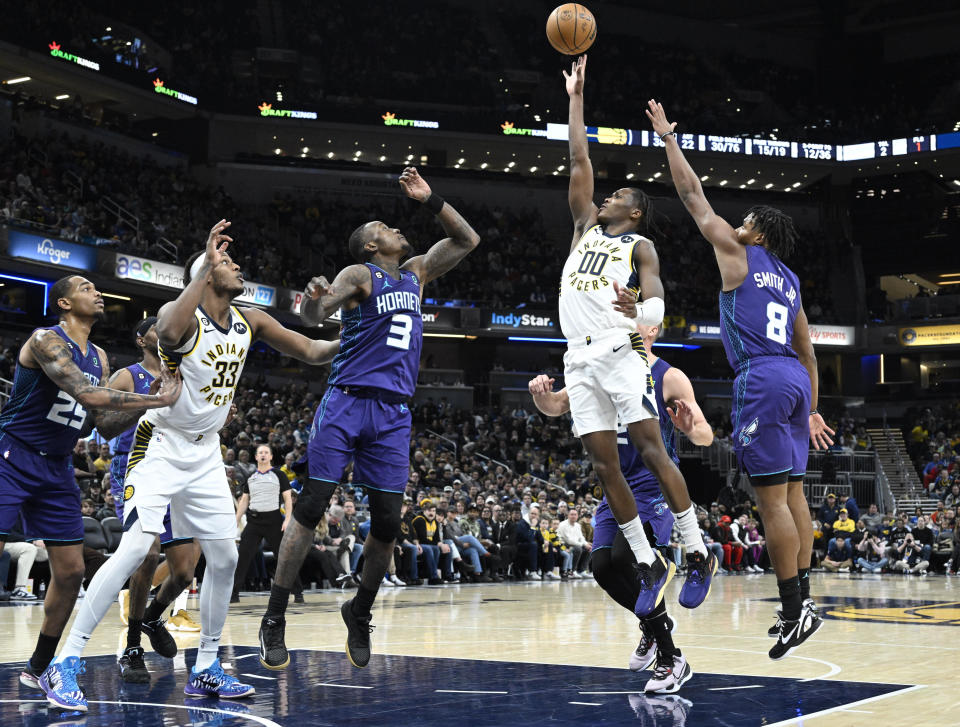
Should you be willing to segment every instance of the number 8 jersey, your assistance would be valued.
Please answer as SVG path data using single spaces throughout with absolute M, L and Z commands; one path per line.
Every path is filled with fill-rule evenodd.
M 353 310 L 341 310 L 342 325 L 340 351 L 333 361 L 328 383 L 333 386 L 371 387 L 412 397 L 415 391 L 422 345 L 421 288 L 417 276 L 409 271 L 401 270 L 401 279 L 396 279 L 374 264 L 366 263 L 371 275 L 372 293 Z
M 719 295 L 722 340 L 730 364 L 738 373 L 754 358 L 768 356 L 799 358 L 791 345 L 796 316 L 802 305 L 797 276 L 772 253 L 762 246 L 746 246 L 748 269 L 747 276 L 741 285 L 730 291 L 722 291 Z
M 622 328 L 631 332 L 637 323 L 613 309 L 612 302 L 616 298 L 613 287 L 614 280 L 625 288 L 633 269 L 633 254 L 636 244 L 645 238 L 635 233 L 613 236 L 605 234 L 603 227 L 597 224 L 587 230 L 573 248 L 564 266 L 560 287 L 559 312 L 561 329 L 566 339 L 577 339 L 607 329 Z
M 69 455 L 77 444 L 81 427 L 86 415 L 84 408 L 71 396 L 62 390 L 40 369 L 21 366 L 18 359 L 10 397 L 0 413 L 0 443 L 8 436 L 45 456 L 57 457 Z M 69 347 L 73 361 L 92 385 L 100 385 L 103 369 L 97 348 L 88 341 L 86 351 L 82 352 L 60 326 L 46 328 L 61 337 Z
M 168 350 L 159 345 L 159 355 L 163 364 L 173 373 L 179 372 L 183 380 L 182 393 L 172 406 L 147 411 L 138 427 L 138 435 L 145 419 L 151 425 L 171 428 L 185 434 L 197 437 L 219 431 L 225 424 L 252 340 L 251 327 L 240 311 L 231 305 L 228 327 L 222 328 L 199 307 L 195 313 L 198 325 L 196 335 L 178 349 Z

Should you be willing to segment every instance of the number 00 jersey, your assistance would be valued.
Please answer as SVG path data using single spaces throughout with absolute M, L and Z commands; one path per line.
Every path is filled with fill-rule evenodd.
M 792 346 L 794 323 L 801 306 L 798 277 L 772 253 L 760 246 L 746 246 L 748 269 L 747 276 L 739 287 L 719 294 L 722 341 L 730 364 L 738 372 L 753 358 L 765 356 L 778 356 L 796 359 L 797 355 Z
M 196 336 L 178 349 L 169 352 L 160 345 L 159 354 L 162 362 L 172 372 L 179 372 L 183 380 L 183 387 L 179 398 L 172 406 L 147 411 L 136 430 L 139 439 L 143 425 L 169 427 L 187 435 L 198 435 L 215 432 L 222 428 L 227 418 L 251 343 L 252 335 L 249 323 L 235 306 L 231 306 L 228 327 L 222 328 L 200 308 L 196 311 L 197 325 Z
M 371 295 L 353 310 L 341 310 L 342 322 L 340 352 L 332 362 L 329 385 L 371 387 L 410 397 L 414 394 L 417 380 L 422 342 L 423 323 L 421 314 L 420 283 L 416 274 L 402 269 L 399 281 L 373 263 L 365 263 L 371 274 L 372 290 Z
M 608 236 L 600 224 L 587 229 L 568 257 L 563 270 L 560 288 L 559 309 L 561 330 L 567 339 L 580 338 L 606 329 L 621 328 L 632 331 L 636 324 L 615 310 L 611 304 L 615 297 L 613 286 L 613 280 L 625 288 L 633 269 L 633 254 L 636 244 L 646 238 L 634 233 L 617 236 Z
M 76 445 L 86 413 L 84 408 L 71 396 L 62 390 L 39 368 L 29 368 L 21 366 L 18 359 L 11 395 L 0 413 L 0 442 L 7 435 L 45 456 L 68 456 Z M 92 385 L 100 385 L 103 369 L 96 347 L 89 341 L 85 352 L 57 325 L 47 329 L 63 339 L 69 347 L 73 361 Z

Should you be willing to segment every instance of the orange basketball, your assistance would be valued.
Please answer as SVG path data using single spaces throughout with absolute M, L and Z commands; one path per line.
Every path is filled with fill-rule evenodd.
M 548 18 L 546 29 L 547 38 L 554 49 L 566 55 L 578 55 L 590 48 L 596 37 L 596 24 L 593 14 L 584 6 L 578 3 L 565 3 L 555 8 Z

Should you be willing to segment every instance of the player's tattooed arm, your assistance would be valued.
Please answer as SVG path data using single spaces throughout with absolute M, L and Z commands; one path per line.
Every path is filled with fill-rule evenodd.
M 181 382 L 166 371 L 158 394 L 138 394 L 95 385 L 89 381 L 74 362 L 69 348 L 64 340 L 51 330 L 40 330 L 35 333 L 28 342 L 27 366 L 36 363 L 50 379 L 85 408 L 130 411 L 164 407 L 174 403 L 180 394 Z M 105 373 L 110 371 L 104 360 Z
M 104 439 L 112 439 L 135 425 L 147 408 L 126 411 L 95 410 L 89 413 L 84 423 L 84 428 L 90 423 Z M 132 392 L 134 388 L 134 381 L 128 368 L 121 368 L 110 377 L 108 382 L 109 388 L 121 391 Z M 161 384 L 161 379 L 157 378 L 152 382 L 149 393 L 156 394 Z M 83 428 L 80 435 L 83 436 Z
M 245 308 L 241 311 L 254 328 L 253 337 L 266 343 L 278 351 L 309 364 L 318 365 L 330 362 L 339 351 L 339 338 L 332 341 L 322 340 L 314 340 L 283 326 L 270 315 L 262 310 Z
M 423 285 L 441 276 L 450 270 L 479 245 L 480 237 L 472 227 L 449 202 L 444 202 L 436 215 L 447 236 L 430 247 L 425 255 L 412 258 L 403 264 L 403 268 L 417 273 Z M 406 167 L 400 177 L 399 182 L 407 196 L 421 203 L 426 203 L 432 195 L 432 189 L 421 176 L 415 167 Z
M 321 324 L 346 303 L 368 297 L 372 291 L 372 286 L 369 268 L 364 265 L 357 264 L 343 268 L 331 284 L 323 275 L 312 278 L 305 288 L 305 293 L 300 309 L 300 316 L 305 325 L 313 326 Z
M 598 209 L 593 201 L 594 187 L 594 175 L 589 155 L 584 115 L 583 91 L 587 56 L 583 55 L 573 62 L 570 73 L 563 71 L 566 90 L 569 96 L 568 133 L 570 164 L 570 178 L 568 192 L 568 201 L 574 223 L 574 233 L 571 245 L 571 251 L 587 229 L 597 222 Z
M 548 416 L 559 416 L 570 411 L 569 396 L 565 387 L 557 392 L 553 392 L 554 379 L 542 374 L 528 382 L 528 389 L 538 410 Z

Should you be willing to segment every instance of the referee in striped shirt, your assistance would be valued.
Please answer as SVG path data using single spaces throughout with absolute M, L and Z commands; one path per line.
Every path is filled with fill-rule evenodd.
M 255 459 L 257 466 L 243 485 L 236 515 L 238 528 L 243 515 L 247 514 L 247 522 L 241 534 L 231 602 L 239 602 L 239 591 L 244 582 L 249 567 L 262 539 L 266 539 L 269 547 L 278 558 L 283 533 L 290 522 L 293 510 L 292 493 L 288 478 L 280 469 L 272 466 L 273 454 L 270 445 L 262 444 L 257 447 Z M 302 587 L 298 578 L 294 589 L 296 602 L 303 602 Z M 284 512 L 279 509 L 282 501 Z

